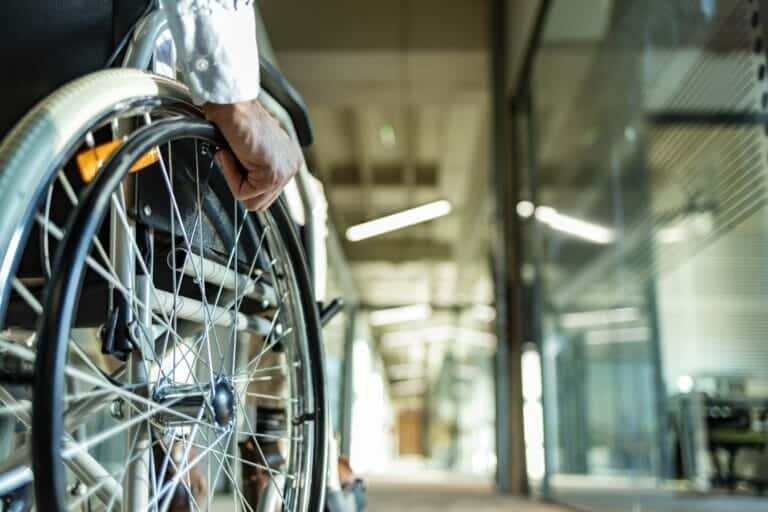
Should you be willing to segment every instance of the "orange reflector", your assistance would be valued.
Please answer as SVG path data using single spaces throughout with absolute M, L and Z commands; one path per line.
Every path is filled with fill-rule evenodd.
M 99 145 L 79 153 L 76 158 L 81 177 L 85 183 L 90 183 L 95 177 L 104 163 L 108 160 L 112 153 L 118 148 L 122 141 L 118 140 L 115 140 Z M 159 161 L 160 157 L 159 149 L 155 147 L 137 160 L 131 168 L 130 172 L 137 172 Z

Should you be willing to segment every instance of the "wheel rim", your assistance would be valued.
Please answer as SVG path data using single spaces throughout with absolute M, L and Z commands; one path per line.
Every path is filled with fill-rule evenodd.
M 147 229 L 140 223 L 133 227 L 130 211 L 113 190 L 119 191 L 134 150 L 141 156 L 148 148 L 194 131 L 204 143 L 218 142 L 210 125 L 194 121 L 169 119 L 140 130 L 116 153 L 111 162 L 127 158 L 128 165 L 105 167 L 74 214 L 70 232 L 82 235 L 65 237 L 46 303 L 47 317 L 40 330 L 40 350 L 36 370 L 36 391 L 50 392 L 34 403 L 35 474 L 37 488 L 55 489 L 60 510 L 96 498 L 104 502 L 110 479 L 89 486 L 76 497 L 66 495 L 73 476 L 64 470 L 59 457 L 72 458 L 78 453 L 96 453 L 95 448 L 116 436 L 131 433 L 124 467 L 116 469 L 112 479 L 124 479 L 139 458 L 160 446 L 161 456 L 148 454 L 150 496 L 136 510 L 166 509 L 172 505 L 174 489 L 182 488 L 190 499 L 189 510 L 207 508 L 218 491 L 221 474 L 229 481 L 234 510 L 251 508 L 238 485 L 236 462 L 264 471 L 282 510 L 306 510 L 311 482 L 314 439 L 319 430 L 312 424 L 321 405 L 315 401 L 309 355 L 304 348 L 306 328 L 299 288 L 288 252 L 282 244 L 274 218 L 269 214 L 260 216 L 259 253 L 252 254 L 244 282 L 237 273 L 233 289 L 225 293 L 222 279 L 215 294 L 206 289 L 210 240 L 204 236 L 207 228 L 202 206 L 199 175 L 195 177 L 198 216 L 189 229 L 174 194 L 171 149 L 159 160 L 171 205 L 173 231 L 165 261 L 172 262 L 171 291 L 155 286 L 157 262 L 137 238 Z M 78 306 L 78 292 L 86 269 L 99 275 L 129 304 L 132 316 L 160 326 L 161 336 L 138 330 L 133 339 L 147 357 L 131 358 L 127 368 L 118 371 L 93 361 L 75 339 L 67 343 Z M 111 411 L 119 420 L 116 426 L 80 440 L 51 442 L 74 431 L 72 403 L 64 403 L 65 376 L 88 385 L 77 397 L 81 402 L 100 392 L 118 396 L 129 411 Z M 129 244 L 137 256 L 135 289 L 123 286 L 112 260 L 106 259 L 97 245 L 89 257 L 90 241 L 109 207 L 116 213 L 116 223 L 126 233 L 137 230 Z M 251 398 L 284 404 L 285 435 L 263 433 L 249 416 L 248 405 Z M 259 378 L 276 372 L 261 363 L 278 343 L 284 351 L 281 366 L 289 379 L 288 395 L 277 395 L 253 390 Z M 255 282 L 271 286 L 275 303 L 268 323 L 242 312 L 249 293 L 237 287 Z M 204 466 L 210 474 L 211 459 L 218 461 L 204 503 L 198 503 L 189 473 Z M 249 353 L 245 365 L 237 365 L 238 332 L 261 332 L 262 344 L 255 353 Z M 240 269 L 240 241 L 244 223 L 234 205 L 232 232 L 237 233 L 223 270 Z M 266 440 L 284 442 L 285 470 L 274 470 L 265 451 Z M 261 463 L 253 463 L 229 448 L 243 435 L 253 446 Z M 231 337 L 233 350 L 228 355 L 218 337 L 220 328 Z M 197 303 L 180 291 L 193 280 L 198 289 Z M 201 313 L 202 333 L 194 334 L 195 314 Z M 182 444 L 180 464 L 174 463 L 175 444 Z M 142 301 L 141 278 L 151 282 Z M 187 253 L 179 265 L 177 241 Z M 128 375 L 130 388 L 114 386 Z M 259 268 L 258 280 L 253 270 L 266 260 L 270 268 Z M 130 380 L 144 370 L 145 381 Z M 229 296 L 229 307 L 222 309 L 220 301 Z M 138 451 L 135 446 L 144 440 L 150 444 Z M 107 505 L 118 502 L 114 491 Z M 46 457 L 54 461 L 44 468 Z
M 16 432 L 1 439 L 3 462 L 0 466 L 0 496 L 31 482 L 31 471 L 27 470 L 30 451 L 28 440 L 31 421 L 31 370 L 35 357 L 36 337 L 34 332 L 42 311 L 42 292 L 50 276 L 55 248 L 63 236 L 68 211 L 77 206 L 82 187 L 73 181 L 67 166 L 77 152 L 94 144 L 94 133 L 108 131 L 113 121 L 151 111 L 163 116 L 193 115 L 198 111 L 182 97 L 170 96 L 137 96 L 113 105 L 93 116 L 91 124 L 83 127 L 68 137 L 63 133 L 56 133 L 58 138 L 65 140 L 59 153 L 50 155 L 44 170 L 36 161 L 30 164 L 29 175 L 38 177 L 39 182 L 18 223 L 13 223 L 15 234 L 11 243 L 3 248 L 0 293 L 0 416 L 6 431 Z M 31 146 L 24 136 L 38 144 L 35 148 L 45 153 L 45 130 L 36 129 L 34 122 L 20 130 L 15 130 L 3 142 L 0 160 L 4 166 L 19 159 L 14 154 L 14 150 Z M 23 260 L 39 259 L 40 270 L 24 268 Z M 6 475 L 25 475 L 20 479 L 6 478 Z M 17 493 L 24 501 L 28 500 L 25 492 Z M 55 207 L 56 203 L 63 204 L 64 210 Z M 8 169 L 3 167 L 0 172 L 5 173 Z

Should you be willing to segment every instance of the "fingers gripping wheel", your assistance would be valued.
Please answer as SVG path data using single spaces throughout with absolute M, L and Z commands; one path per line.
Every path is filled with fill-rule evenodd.
M 275 501 L 271 510 L 320 510 L 324 489 L 326 432 L 323 359 L 318 316 L 301 251 L 288 216 L 279 201 L 265 214 L 249 214 L 221 188 L 210 154 L 223 143 L 211 124 L 185 117 L 154 121 L 145 115 L 148 124 L 132 133 L 95 177 L 72 216 L 60 248 L 44 305 L 46 313 L 38 333 L 33 412 L 33 462 L 36 497 L 52 503 L 48 510 L 64 510 L 81 505 L 131 510 L 208 509 L 218 506 L 249 510 L 268 495 Z M 91 288 L 105 289 L 109 304 L 124 303 L 132 350 L 125 362 L 94 351 L 94 329 L 80 322 L 83 310 L 95 307 L 88 299 Z M 129 174 L 136 161 L 153 148 L 159 148 L 158 160 L 138 173 Z M 270 492 L 261 494 L 245 487 L 242 475 L 257 475 Z M 283 422 L 277 430 L 252 411 L 266 411 Z M 104 323 L 109 322 L 109 308 L 103 308 Z

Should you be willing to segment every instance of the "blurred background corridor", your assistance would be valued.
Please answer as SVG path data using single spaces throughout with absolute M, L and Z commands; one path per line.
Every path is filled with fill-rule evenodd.
M 307 101 L 318 138 L 307 157 L 327 200 L 329 220 L 326 297 L 346 296 L 351 306 L 326 331 L 334 429 L 353 470 L 368 482 L 370 510 L 582 510 L 643 512 L 765 510 L 768 481 L 768 282 L 767 139 L 766 44 L 768 4 L 755 0 L 401 0 L 393 2 L 262 0 L 259 4 L 274 59 Z

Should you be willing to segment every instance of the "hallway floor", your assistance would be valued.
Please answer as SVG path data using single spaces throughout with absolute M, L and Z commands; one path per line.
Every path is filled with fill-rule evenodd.
M 434 484 L 425 485 L 383 484 L 374 482 L 369 484 L 368 492 L 369 500 L 369 512 L 392 512 L 397 511 L 420 512 L 486 512 L 508 511 L 521 512 L 567 512 L 564 508 L 517 499 L 501 497 L 491 493 L 490 489 L 483 489 L 476 486 L 458 486 L 451 482 L 442 486 Z
M 557 495 L 557 499 L 574 505 L 579 511 L 600 512 L 763 512 L 768 510 L 768 498 L 755 496 L 741 495 L 705 495 L 679 494 L 668 492 L 648 492 L 644 493 L 633 491 L 620 492 L 593 491 L 562 492 Z
M 438 480 L 412 482 L 368 480 L 369 512 L 407 511 L 412 512 L 493 512 L 502 511 L 525 512 L 643 512 L 762 512 L 768 509 L 768 497 L 716 495 L 697 496 L 664 492 L 641 492 L 633 491 L 619 492 L 615 490 L 562 492 L 557 495 L 559 499 L 573 505 L 575 508 L 499 496 L 486 483 L 459 481 L 448 478 L 442 481 Z

